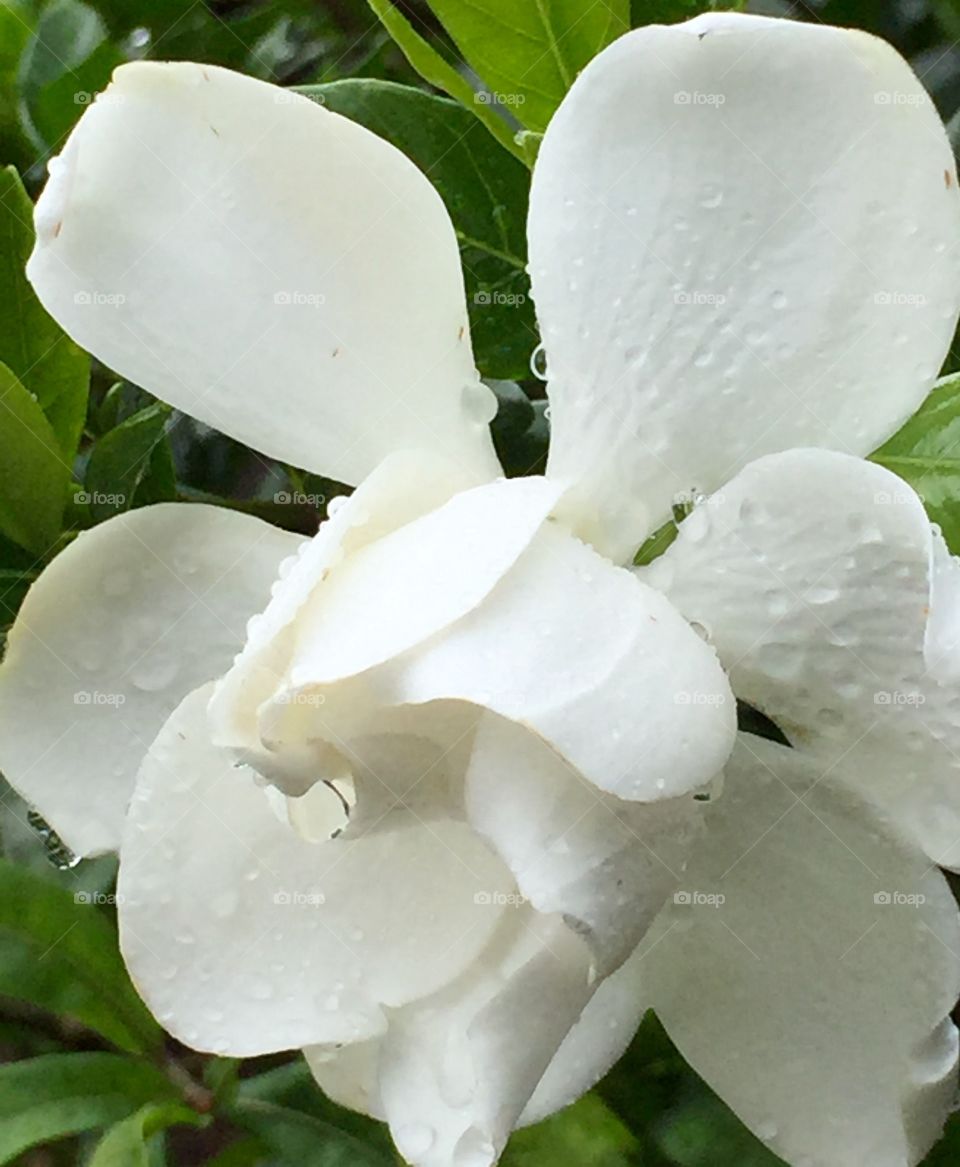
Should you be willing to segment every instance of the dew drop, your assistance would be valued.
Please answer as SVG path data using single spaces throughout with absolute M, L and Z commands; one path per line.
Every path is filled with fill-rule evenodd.
M 415 1161 L 431 1150 L 435 1140 L 435 1134 L 433 1129 L 426 1124 L 416 1123 L 401 1127 L 397 1133 L 397 1142 L 406 1158 Z

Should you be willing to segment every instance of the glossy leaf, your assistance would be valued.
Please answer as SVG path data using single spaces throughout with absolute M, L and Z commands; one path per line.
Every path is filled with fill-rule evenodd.
M 524 166 L 497 146 L 479 123 L 456 102 L 391 82 L 355 79 L 306 88 L 302 91 L 388 140 L 416 163 L 442 196 L 453 221 L 461 247 L 474 348 L 482 375 L 505 379 L 527 375 L 529 357 L 537 343 L 536 325 L 526 269 L 525 222 L 530 178 Z
M 10 166 L 0 171 L 0 359 L 20 380 L 42 409 L 54 433 L 61 452 L 68 461 L 73 458 L 85 417 L 90 367 L 89 357 L 64 333 L 42 307 L 26 278 L 24 268 L 33 245 L 32 205 L 15 170 Z
M 872 455 L 872 459 L 901 477 L 922 496 L 931 519 L 940 525 L 948 545 L 955 554 L 960 553 L 960 373 L 940 380 L 920 409 L 900 430 Z
M 201 1125 L 209 1120 L 181 1103 L 150 1103 L 111 1128 L 101 1139 L 90 1158 L 88 1167 L 150 1167 L 150 1151 L 148 1140 L 168 1127 L 178 1124 Z
M 157 402 L 128 417 L 96 442 L 90 456 L 85 477 L 83 495 L 94 519 L 99 522 L 133 506 L 139 490 L 154 480 L 149 502 L 168 501 L 176 495 L 169 465 L 170 456 L 165 437 L 165 427 L 171 411 L 165 404 Z
M 602 3 L 584 4 L 582 0 L 539 0 L 535 3 L 518 3 L 514 0 L 428 0 L 431 7 L 467 61 L 484 82 L 490 105 L 499 106 L 526 128 L 542 132 L 579 71 L 605 46 L 629 29 L 629 8 L 627 0 L 606 0 Z
M 237 1101 L 229 1112 L 234 1123 L 258 1137 L 273 1155 L 282 1161 L 302 1167 L 386 1167 L 391 1163 L 389 1158 L 338 1128 L 311 1116 L 268 1103 L 243 1098 Z
M 49 147 L 54 154 L 85 108 L 108 83 L 113 70 L 125 57 L 110 40 L 106 25 L 94 8 L 77 0 L 54 0 L 43 9 L 34 34 L 24 52 L 21 64 L 21 92 L 29 124 L 39 148 Z
M 0 860 L 0 994 L 25 1001 L 56 1014 L 72 1017 L 124 1050 L 144 1051 L 161 1046 L 163 1034 L 136 995 L 119 955 L 116 933 L 107 916 L 92 902 L 95 897 L 85 892 L 73 894 L 50 883 L 30 871 Z
M 513 130 L 488 103 L 477 100 L 477 93 L 467 79 L 418 33 L 404 14 L 389 0 L 368 0 L 371 7 L 415 71 L 431 85 L 444 91 L 474 113 L 490 132 L 507 150 L 523 160 L 523 153 L 515 141 Z
M 9 1162 L 28 1148 L 81 1132 L 98 1129 L 124 1119 L 149 1103 L 160 1101 L 174 1102 L 178 1100 L 174 1087 L 161 1071 L 143 1061 L 108 1053 L 72 1053 L 45 1055 L 0 1066 L 0 1164 Z
M 70 465 L 65 459 L 55 434 L 40 406 L 9 368 L 0 364 L 0 531 L 21 546 L 41 557 L 51 550 L 60 530 L 70 476 Z
M 554 1163 L 575 1163 L 580 1167 L 628 1167 L 638 1161 L 639 1144 L 629 1130 L 598 1096 L 590 1094 L 564 1110 L 542 1122 L 514 1134 L 501 1161 L 502 1167 L 534 1167 Z

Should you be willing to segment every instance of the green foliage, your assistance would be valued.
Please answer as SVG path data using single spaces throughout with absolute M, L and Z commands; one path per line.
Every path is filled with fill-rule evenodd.
M 42 557 L 50 551 L 59 533 L 70 475 L 70 466 L 64 459 L 55 434 L 41 408 L 8 367 L 0 364 L 0 531 L 21 546 Z
M 57 148 L 96 93 L 105 88 L 113 70 L 125 57 L 111 41 L 105 23 L 94 9 L 79 0 L 53 0 L 42 11 L 34 32 L 26 45 L 20 64 L 20 91 L 25 110 L 26 127 L 40 153 Z
M 900 430 L 872 455 L 872 459 L 904 479 L 921 495 L 932 519 L 940 525 L 948 545 L 955 554 L 960 552 L 960 374 L 941 379 L 920 409 Z
M 101 521 L 137 505 L 171 500 L 176 497 L 176 484 L 169 446 L 165 439 L 165 430 L 171 411 L 164 403 L 155 402 L 123 420 L 95 443 L 91 450 L 84 481 L 84 492 L 92 518 Z
M 85 416 L 90 364 L 89 357 L 67 336 L 43 309 L 25 276 L 25 266 L 33 246 L 32 205 L 15 170 L 9 167 L 0 172 L 0 361 L 9 368 L 40 406 L 54 434 L 62 456 L 69 462 L 74 456 Z
M 390 1158 L 341 1130 L 310 1115 L 257 1100 L 240 1099 L 229 1111 L 236 1124 L 254 1134 L 268 1150 L 285 1162 L 310 1167 L 389 1167 Z
M 603 3 L 584 5 L 581 0 L 538 0 L 524 5 L 513 0 L 429 0 L 430 6 L 463 55 L 465 62 L 480 76 L 493 103 L 501 105 L 527 129 L 542 132 L 579 71 L 605 46 L 628 30 L 630 22 L 627 0 L 607 0 Z
M 523 153 L 514 141 L 514 134 L 509 126 L 489 104 L 476 100 L 476 92 L 464 76 L 444 56 L 416 31 L 411 23 L 390 0 L 369 0 L 370 6 L 403 52 L 410 64 L 425 81 L 460 101 L 466 108 L 471 109 L 492 134 L 506 149 L 523 159 Z
M 517 1132 L 511 1140 L 501 1162 L 504 1167 L 539 1167 L 543 1164 L 570 1162 L 582 1167 L 629 1167 L 640 1162 L 640 1143 L 622 1121 L 596 1095 L 587 1095 L 578 1102 L 541 1123 Z
M 89 1161 L 89 1167 L 150 1167 L 150 1152 L 148 1141 L 166 1128 L 178 1124 L 200 1125 L 209 1120 L 202 1117 L 186 1106 L 178 1102 L 162 1103 L 153 1102 L 144 1106 L 134 1114 L 113 1126 L 103 1137 L 95 1149 Z
M 56 1015 L 74 1018 L 125 1051 L 154 1051 L 161 1043 L 161 1032 L 132 987 L 117 948 L 116 932 L 110 920 L 92 901 L 89 892 L 75 895 L 46 881 L 25 868 L 0 859 L 0 994 L 33 1004 Z
M 107 1053 L 51 1054 L 0 1066 L 0 1164 L 9 1162 L 28 1148 L 80 1132 L 98 1129 L 125 1119 L 136 1111 L 159 1100 L 178 1102 L 176 1090 L 158 1069 L 130 1058 Z

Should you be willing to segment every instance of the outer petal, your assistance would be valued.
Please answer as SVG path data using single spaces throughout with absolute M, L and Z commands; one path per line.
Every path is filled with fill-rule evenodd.
M 184 411 L 273 457 L 349 482 L 359 482 L 387 453 L 404 448 L 440 449 L 484 478 L 499 472 L 486 423 L 496 408 L 474 369 L 456 238 L 442 201 L 421 173 L 399 151 L 358 125 L 304 98 L 242 75 L 200 64 L 140 62 L 118 68 L 112 86 L 85 112 L 54 168 L 37 210 L 38 244 L 27 271 L 44 305 L 72 337 L 111 367 Z
M 711 14 L 679 26 L 644 28 L 626 35 L 594 59 L 580 75 L 549 126 L 535 167 L 529 221 L 531 276 L 549 364 L 552 432 L 548 474 L 575 488 L 567 504 L 577 530 L 616 557 L 626 557 L 668 513 L 672 495 L 696 488 L 712 491 L 753 456 L 794 446 L 817 445 L 864 455 L 897 429 L 928 392 L 953 335 L 960 299 L 957 254 L 960 207 L 953 157 L 939 118 L 916 77 L 892 47 L 859 31 L 729 14 Z
M 166 504 L 136 510 L 110 520 L 81 535 L 58 556 L 31 588 L 9 637 L 0 677 L 0 765 L 11 784 L 44 815 L 75 853 L 86 855 L 117 848 L 138 765 L 152 738 L 185 692 L 223 671 L 242 642 L 246 618 L 264 604 L 281 560 L 297 548 L 298 538 L 251 517 L 211 506 Z
M 362 1053 L 307 1050 L 308 1059 L 321 1085 L 335 1096 L 387 1118 L 399 1150 L 413 1167 L 489 1167 L 499 1155 L 537 1081 L 591 994 L 590 958 L 583 944 L 556 918 L 540 917 L 527 906 L 508 911 L 498 935 L 468 973 L 441 992 L 394 1014 L 380 1046 L 367 1046 Z
M 787 1161 L 818 1167 L 907 1167 L 918 1162 L 940 1133 L 956 1095 L 957 1032 L 949 1016 L 960 990 L 960 923 L 955 902 L 941 874 L 853 796 L 834 786 L 808 757 L 758 739 L 744 737 L 729 767 L 726 793 L 710 809 L 707 842 L 692 861 L 685 878 L 690 902 L 671 904 L 646 942 L 650 951 L 639 967 L 647 998 L 687 1059 L 751 1129 Z
M 734 737 L 734 706 L 726 679 L 713 653 L 660 595 L 607 561 L 558 526 L 547 523 L 485 601 L 438 637 L 369 675 L 369 687 L 380 705 L 423 702 L 458 697 L 531 729 L 588 781 L 623 800 L 651 801 L 686 794 L 712 780 L 724 764 Z
M 588 941 L 601 975 L 611 972 L 629 956 L 680 879 L 692 843 L 699 835 L 703 807 L 690 796 L 649 804 L 626 802 L 604 793 L 571 768 L 538 737 L 519 725 L 487 714 L 476 731 L 466 777 L 466 809 L 470 823 L 489 840 L 513 872 L 520 892 L 542 913 L 557 912 Z
M 675 543 L 643 576 L 666 593 L 688 619 L 702 625 L 729 671 L 735 693 L 771 716 L 795 746 L 816 752 L 825 764 L 842 761 L 846 777 L 908 827 L 939 864 L 960 864 L 960 696 L 955 685 L 937 682 L 955 656 L 952 616 L 960 596 L 960 576 L 938 537 L 933 534 L 919 498 L 904 482 L 880 467 L 839 454 L 802 449 L 757 460 L 685 520 Z
M 358 837 L 309 842 L 273 813 L 266 793 L 249 772 L 236 769 L 229 754 L 209 744 L 205 718 L 210 686 L 191 693 L 165 725 L 144 761 L 124 836 L 118 892 L 122 950 L 131 973 L 147 1003 L 172 1034 L 196 1048 L 245 1057 L 320 1042 L 358 1042 L 384 1032 L 384 1007 L 399 1007 L 441 988 L 468 967 L 495 931 L 513 884 L 507 871 L 469 827 L 452 821 L 423 824 L 408 814 Z

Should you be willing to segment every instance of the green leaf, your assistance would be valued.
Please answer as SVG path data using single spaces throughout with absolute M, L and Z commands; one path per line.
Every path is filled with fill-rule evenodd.
M 284 1111 L 292 1111 L 319 1121 L 327 1128 L 334 1128 L 341 1133 L 352 1137 L 380 1154 L 381 1158 L 391 1159 L 395 1151 L 386 1125 L 363 1114 L 340 1107 L 326 1096 L 318 1087 L 316 1081 L 302 1056 L 297 1056 L 294 1060 L 252 1077 L 241 1079 L 238 1085 L 238 1094 L 241 1104 L 269 1104 Z
M 474 349 L 481 374 L 500 380 L 529 375 L 528 361 L 538 339 L 527 274 L 525 227 L 530 176 L 523 165 L 498 147 L 471 115 L 453 101 L 389 81 L 350 79 L 300 90 L 385 138 L 414 161 L 440 193 L 453 222 L 461 248 Z
M 20 545 L 41 556 L 48 554 L 59 535 L 70 477 L 70 465 L 65 460 L 55 435 L 41 408 L 8 367 L 0 364 L 0 531 Z
M 125 59 L 109 38 L 107 27 L 95 9 L 77 0 L 54 0 L 43 9 L 34 34 L 26 47 L 21 61 L 20 86 L 29 126 L 39 148 L 47 147 L 55 151 L 97 93 L 105 88 L 115 67 Z
M 305 1114 L 265 1102 L 241 1098 L 229 1110 L 229 1116 L 235 1124 L 257 1136 L 273 1155 L 284 1161 L 303 1167 L 389 1167 L 390 1159 L 352 1136 L 330 1124 Z
M 34 22 L 33 14 L 24 0 L 0 0 L 0 157 L 6 161 L 15 160 L 25 166 L 32 164 L 34 152 L 20 124 L 19 107 L 18 68 L 20 57 L 30 37 Z
M 525 160 L 522 151 L 515 141 L 513 132 L 509 125 L 489 103 L 477 100 L 477 93 L 458 69 L 449 63 L 422 37 L 416 32 L 408 20 L 390 0 L 368 0 L 371 7 L 416 72 L 430 84 L 446 92 L 474 114 L 503 146 L 521 160 Z
M 78 498 L 87 501 L 94 520 L 100 521 L 127 510 L 133 505 L 137 493 L 150 477 L 157 451 L 163 455 L 165 443 L 165 427 L 171 411 L 165 403 L 157 402 L 127 418 L 97 441 L 91 453 L 84 480 L 85 490 Z M 171 500 L 175 495 L 172 481 L 166 478 L 152 494 L 151 502 Z
M 784 1167 L 783 1161 L 761 1143 L 719 1098 L 704 1085 L 697 1084 L 691 1096 L 680 1105 L 672 1108 L 665 1114 L 654 1130 L 654 1139 L 668 1159 L 680 1167 L 714 1167 L 718 1164 L 735 1164 L 739 1167 Z
M 149 1103 L 166 1100 L 172 1102 L 179 1101 L 174 1087 L 161 1071 L 146 1063 L 124 1056 L 106 1053 L 70 1053 L 45 1055 L 0 1066 L 0 1164 L 9 1162 L 28 1148 L 81 1132 L 97 1129 L 122 1120 Z
M 651 563 L 666 551 L 676 538 L 679 529 L 673 520 L 669 520 L 647 538 L 637 552 L 634 558 L 634 564 L 638 566 L 645 566 Z
M 59 327 L 43 308 L 26 278 L 24 268 L 33 246 L 32 205 L 15 170 L 9 166 L 0 171 L 0 362 L 8 366 L 39 404 L 52 428 L 64 458 L 72 462 L 84 421 L 89 383 L 90 359 Z
M 204 1125 L 210 1120 L 181 1103 L 150 1103 L 109 1130 L 97 1145 L 88 1163 L 88 1167 L 150 1167 L 150 1155 L 148 1140 L 166 1128 L 175 1124 Z
M 637 1161 L 639 1146 L 633 1135 L 597 1095 L 589 1094 L 572 1106 L 544 1121 L 514 1134 L 501 1161 L 502 1167 L 535 1167 L 555 1163 L 575 1163 L 579 1167 L 628 1167 Z
M 528 4 L 509 0 L 427 0 L 468 63 L 486 83 L 491 105 L 500 106 L 529 129 L 542 132 L 579 71 L 600 51 L 629 28 L 629 6 L 626 0 L 606 0 L 602 3 L 584 4 L 582 0 L 529 0 Z
M 940 379 L 920 409 L 902 428 L 871 456 L 872 460 L 899 475 L 923 497 L 930 518 L 941 526 L 946 543 L 954 553 L 960 553 L 960 373 Z
M 140 1052 L 161 1047 L 163 1034 L 134 991 L 119 954 L 116 933 L 108 917 L 98 909 L 89 893 L 72 894 L 29 871 L 0 859 L 0 994 L 31 1003 L 56 1014 L 71 1016 L 123 1049 Z

